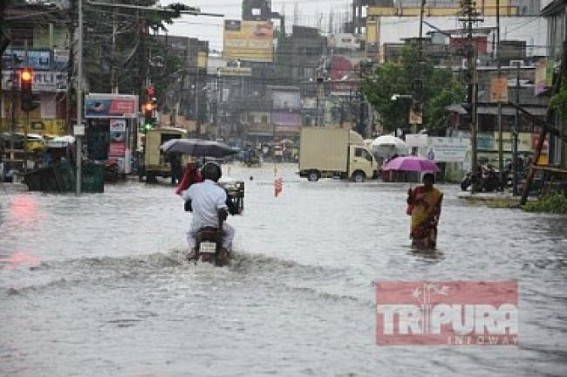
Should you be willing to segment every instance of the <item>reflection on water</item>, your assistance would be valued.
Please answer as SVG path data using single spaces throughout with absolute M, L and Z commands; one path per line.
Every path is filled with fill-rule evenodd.
M 409 217 L 405 215 L 406 184 L 348 183 L 330 179 L 314 183 L 298 179 L 293 167 L 278 166 L 277 173 L 283 177 L 283 193 L 276 199 L 273 195 L 274 166 L 266 165 L 261 168 L 230 167 L 230 176 L 246 181 L 245 215 L 228 219 L 237 231 L 235 258 L 230 268 L 177 263 L 177 253 L 185 248 L 184 234 L 191 220 L 171 186 L 138 184 L 134 182 L 107 186 L 105 194 L 74 196 L 0 191 L 0 360 L 0 375 L 115 376 L 206 376 L 297 375 L 410 376 L 500 376 L 567 375 L 567 318 L 562 314 L 567 304 L 565 218 L 528 214 L 514 210 L 467 206 L 454 197 L 459 187 L 443 186 L 445 202 L 439 230 L 438 250 L 427 253 L 410 248 Z M 379 347 L 374 344 L 374 280 L 518 280 L 521 285 L 521 348 Z

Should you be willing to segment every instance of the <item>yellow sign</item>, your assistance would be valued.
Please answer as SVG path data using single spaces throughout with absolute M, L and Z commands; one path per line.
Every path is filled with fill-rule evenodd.
M 532 152 L 532 133 L 522 133 L 524 132 L 518 134 L 518 153 Z M 510 132 L 503 132 L 502 134 L 503 152 L 512 152 L 513 134 Z M 497 151 L 499 147 L 499 133 L 494 131 L 494 139 L 493 150 Z
M 417 124 L 421 125 L 422 123 L 422 113 L 411 110 L 410 109 L 409 116 L 409 124 Z
M 273 24 L 269 21 L 253 21 L 225 20 L 224 31 L 224 38 L 223 57 L 227 59 L 238 59 L 246 61 L 265 62 L 273 62 Z
M 197 66 L 200 68 L 207 68 L 208 59 L 208 55 L 207 52 L 203 51 L 199 51 L 198 53 Z
M 508 102 L 508 81 L 506 77 L 499 78 L 494 78 L 491 80 L 490 91 L 490 102 L 493 103 L 504 102 Z

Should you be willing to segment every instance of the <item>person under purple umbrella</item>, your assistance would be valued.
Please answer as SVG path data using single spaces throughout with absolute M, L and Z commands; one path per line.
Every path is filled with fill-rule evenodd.
M 410 237 L 412 240 L 412 246 L 422 250 L 432 250 L 436 248 L 438 231 L 437 229 L 440 217 L 443 197 L 443 193 L 438 189 L 433 186 L 435 179 L 433 173 L 426 173 L 423 177 L 423 185 L 408 190 L 408 196 L 407 201 L 408 207 L 406 213 L 411 216 L 411 224 Z

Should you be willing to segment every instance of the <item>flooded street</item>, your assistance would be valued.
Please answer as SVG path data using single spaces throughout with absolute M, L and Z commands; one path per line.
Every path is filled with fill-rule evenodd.
M 177 252 L 184 249 L 190 214 L 183 212 L 183 204 L 169 185 L 146 185 L 134 181 L 106 186 L 104 194 L 57 195 L 0 190 L 0 376 L 267 376 L 567 376 L 567 218 L 471 205 L 456 198 L 458 186 L 439 186 L 445 193 L 437 253 L 418 254 L 409 247 L 409 217 L 404 214 L 408 184 L 367 182 L 360 184 L 329 180 L 312 183 L 298 178 L 295 165 L 277 167 L 284 180 L 282 196 L 273 197 L 273 164 L 259 168 L 225 167 L 225 176 L 245 180 L 245 215 L 228 219 L 236 229 L 235 259 L 229 268 L 177 263 Z M 518 280 L 520 287 L 519 347 L 377 346 L 375 340 L 375 295 L 373 282 L 379 280 Z

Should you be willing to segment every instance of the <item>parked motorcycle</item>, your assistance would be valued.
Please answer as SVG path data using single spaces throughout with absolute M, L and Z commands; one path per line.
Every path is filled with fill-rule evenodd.
M 471 186 L 475 187 L 482 192 L 491 192 L 502 189 L 500 182 L 499 171 L 495 169 L 489 165 L 480 165 L 479 169 L 476 173 L 468 172 L 461 182 L 461 188 L 464 192 Z
M 106 160 L 104 163 L 104 174 L 103 172 L 105 182 L 116 182 L 118 181 L 120 177 L 119 168 L 118 164 L 116 160 L 110 159 L 111 160 Z

